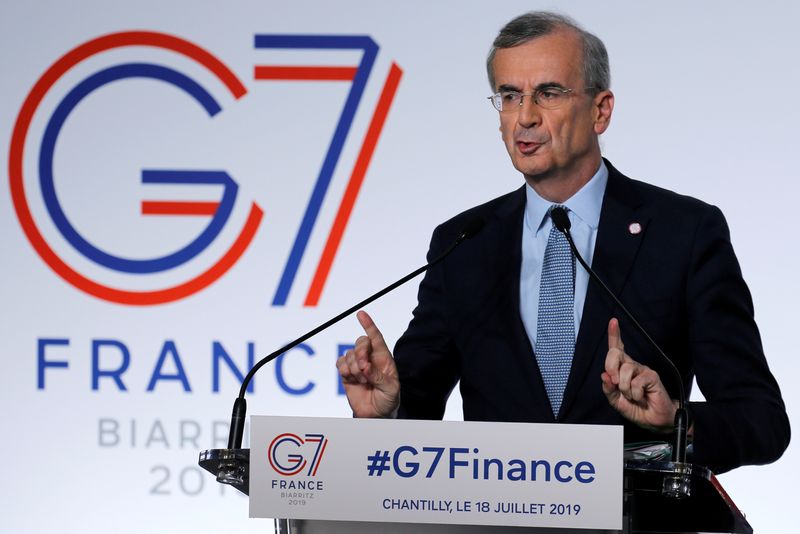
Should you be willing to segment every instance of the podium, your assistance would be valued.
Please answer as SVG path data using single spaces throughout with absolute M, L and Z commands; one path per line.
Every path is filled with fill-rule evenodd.
M 724 533 L 747 534 L 754 532 L 711 471 L 701 466 L 666 462 L 622 461 L 621 428 L 586 425 L 538 425 L 534 424 L 427 422 L 302 418 L 255 418 L 251 425 L 253 460 L 249 449 L 202 451 L 199 465 L 251 497 L 250 517 L 285 517 L 274 521 L 276 534 L 363 533 L 397 534 L 415 532 L 442 534 L 490 532 L 504 533 L 533 532 L 542 534 L 593 533 Z M 665 480 L 679 480 L 689 491 L 689 497 L 677 498 L 664 494 Z M 388 462 L 374 477 L 365 462 L 384 452 Z M 422 507 L 423 512 L 406 512 L 398 509 L 408 501 Z M 337 493 L 349 493 L 358 506 L 350 510 Z M 529 471 L 522 472 L 522 459 L 532 458 Z M 268 499 L 280 502 L 262 507 Z M 366 492 L 357 493 L 366 484 Z

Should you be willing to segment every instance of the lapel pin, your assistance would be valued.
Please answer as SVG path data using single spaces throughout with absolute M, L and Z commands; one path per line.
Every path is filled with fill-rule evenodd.
M 628 226 L 628 230 L 631 235 L 637 235 L 641 233 L 642 229 L 642 228 L 641 224 L 637 222 L 633 222 Z

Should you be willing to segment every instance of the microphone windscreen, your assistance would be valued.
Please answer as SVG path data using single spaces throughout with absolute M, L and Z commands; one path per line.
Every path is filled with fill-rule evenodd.
M 554 207 L 550 212 L 551 218 L 553 223 L 560 232 L 564 233 L 571 228 L 571 224 L 566 210 L 562 207 Z
M 470 238 L 476 235 L 482 229 L 486 222 L 481 218 L 476 216 L 469 220 L 464 227 L 460 235 L 461 240 Z

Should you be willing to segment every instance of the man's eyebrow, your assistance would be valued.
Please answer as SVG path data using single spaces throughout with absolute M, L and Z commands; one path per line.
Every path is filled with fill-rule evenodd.
M 544 82 L 537 85 L 535 89 L 538 90 L 550 88 L 565 89 L 567 88 L 561 84 L 561 83 L 553 81 L 548 81 L 550 82 Z
M 553 81 L 549 81 L 538 84 L 535 88 L 535 90 L 540 90 L 549 88 L 566 89 L 561 83 Z M 511 91 L 516 92 L 522 92 L 522 89 L 516 86 L 509 84 L 503 84 L 498 87 L 498 91 L 501 92 Z

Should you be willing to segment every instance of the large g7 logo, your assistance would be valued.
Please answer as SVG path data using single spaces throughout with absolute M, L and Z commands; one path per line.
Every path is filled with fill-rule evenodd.
M 214 167 L 216 158 L 194 170 L 185 168 L 217 144 L 202 136 L 203 146 L 182 137 L 193 135 L 196 129 L 181 121 L 194 121 L 199 110 L 201 118 L 215 118 L 222 109 L 220 100 L 239 100 L 248 91 L 234 73 L 214 55 L 194 44 L 174 36 L 155 32 L 117 32 L 86 42 L 61 57 L 38 80 L 23 103 L 12 133 L 9 158 L 9 174 L 12 199 L 23 231 L 37 253 L 50 268 L 74 287 L 103 300 L 130 305 L 155 305 L 182 299 L 203 289 L 224 275 L 250 246 L 264 213 L 255 202 L 241 206 L 236 202 L 239 185 L 227 171 Z M 272 306 L 286 305 L 341 158 L 380 48 L 369 36 L 255 34 L 253 46 L 257 50 L 359 51 L 362 55 L 355 66 L 256 65 L 252 74 L 255 82 L 342 82 L 351 84 L 307 202 L 272 300 Z M 304 300 L 304 306 L 317 306 L 403 72 L 393 61 L 363 137 Z M 170 89 L 169 99 L 176 93 L 190 104 L 191 113 L 179 120 L 179 143 L 147 152 L 140 146 L 153 128 L 160 129 L 174 109 L 165 104 L 160 113 L 152 108 L 162 105 L 162 96 L 143 99 L 133 87 L 144 82 Z M 140 112 L 159 121 L 157 125 L 130 127 L 128 122 L 102 131 L 103 116 L 92 105 L 123 84 L 129 88 L 124 103 L 144 104 Z M 141 181 L 139 191 L 172 191 L 183 197 L 206 195 L 200 200 L 143 200 L 134 212 L 130 200 L 130 169 L 124 181 L 108 180 L 109 169 L 119 171 L 119 150 L 131 146 L 135 153 L 133 174 Z M 54 163 L 59 154 L 68 161 L 101 161 L 92 168 L 69 172 Z M 163 163 L 142 168 L 141 159 L 153 156 L 170 162 L 188 149 L 189 159 L 169 169 Z M 74 139 L 68 133 L 70 123 L 85 120 Z M 143 59 L 154 53 L 167 55 L 166 64 Z M 109 114 L 117 115 L 124 106 L 117 98 Z M 69 204 L 70 194 L 79 196 L 79 205 Z M 125 226 L 111 225 L 122 213 Z M 134 244 L 125 240 L 131 235 L 139 240 Z M 124 185 L 128 194 L 113 190 Z M 119 134 L 140 135 L 127 140 Z M 92 218 L 81 221 L 82 210 Z M 101 148 L 91 145 L 87 138 L 97 141 Z M 41 199 L 25 189 L 41 192 Z

